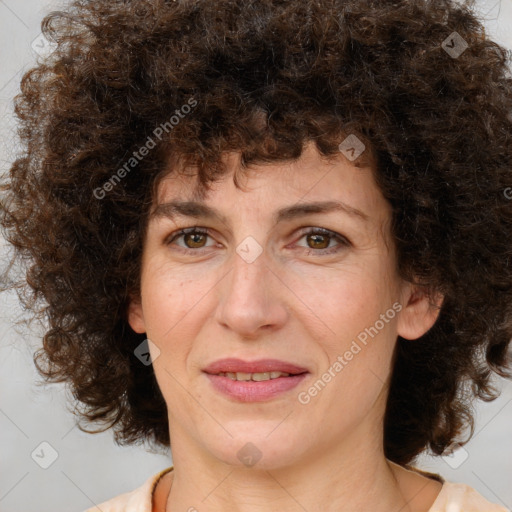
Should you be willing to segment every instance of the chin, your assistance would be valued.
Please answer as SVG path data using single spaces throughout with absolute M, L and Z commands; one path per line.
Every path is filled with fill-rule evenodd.
M 228 425 L 227 429 L 233 434 L 232 438 L 227 435 L 213 440 L 215 445 L 205 446 L 214 457 L 228 465 L 243 468 L 258 470 L 275 470 L 296 463 L 299 455 L 298 446 L 303 448 L 303 444 L 287 429 L 282 425 L 276 428 L 277 423 L 273 422 L 271 429 L 268 422 L 264 422 L 262 429 L 248 426 L 242 435 L 239 430 L 236 435 Z

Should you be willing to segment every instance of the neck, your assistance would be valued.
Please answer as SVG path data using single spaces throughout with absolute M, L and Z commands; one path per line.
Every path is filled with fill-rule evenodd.
M 174 475 L 166 506 L 166 512 L 179 510 L 209 512 L 221 512 L 228 510 L 235 512 L 303 512 L 307 510 L 321 510 L 325 512 L 352 512 L 356 510 L 371 510 L 375 512 L 388 512 L 395 509 L 404 512 L 417 512 L 412 502 L 410 490 L 405 490 L 403 484 L 405 470 L 387 460 L 381 452 L 377 457 L 372 453 L 351 447 L 344 450 L 329 451 L 305 457 L 300 464 L 262 469 L 258 469 L 257 465 L 250 467 L 228 465 L 216 459 L 207 462 L 196 452 L 197 457 L 192 456 L 194 449 L 184 448 L 184 443 L 176 443 L 181 449 L 173 450 Z

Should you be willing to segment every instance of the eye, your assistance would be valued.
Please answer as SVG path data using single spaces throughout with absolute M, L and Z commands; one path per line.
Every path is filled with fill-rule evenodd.
M 308 230 L 303 232 L 301 239 L 305 237 L 308 241 L 308 254 L 312 254 L 322 255 L 335 253 L 352 245 L 351 244 L 348 239 L 338 233 L 322 228 L 309 228 Z M 329 248 L 329 243 L 334 240 L 338 240 L 339 244 Z
M 185 244 L 185 247 L 178 245 L 178 249 L 184 252 L 188 252 L 207 247 L 205 244 L 206 239 L 209 235 L 209 231 L 206 229 L 197 227 L 188 228 L 182 229 L 177 232 L 173 234 L 166 240 L 166 244 L 170 245 L 176 240 L 183 237 L 183 240 Z
M 335 232 L 322 228 L 309 228 L 305 231 L 303 231 L 300 239 L 307 238 L 309 246 L 307 254 L 322 255 L 335 253 L 351 245 L 347 238 Z M 168 245 L 174 245 L 176 250 L 181 251 L 185 253 L 196 252 L 201 249 L 214 246 L 215 244 L 206 245 L 207 238 L 211 236 L 208 229 L 197 227 L 192 227 L 179 230 L 179 231 L 170 235 L 165 243 Z M 172 243 L 183 237 L 184 246 Z M 332 241 L 338 241 L 338 244 L 333 247 L 328 247 Z

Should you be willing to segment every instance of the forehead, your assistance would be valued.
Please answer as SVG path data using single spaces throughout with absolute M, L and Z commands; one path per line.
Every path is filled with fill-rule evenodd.
M 187 200 L 207 203 L 214 202 L 221 196 L 225 196 L 229 189 L 233 188 L 235 179 L 239 186 L 238 193 L 260 194 L 264 191 L 266 196 L 275 195 L 300 198 L 307 195 L 309 200 L 314 196 L 316 200 L 335 199 L 344 194 L 350 194 L 356 201 L 359 196 L 370 197 L 379 193 L 373 177 L 375 165 L 371 162 L 363 166 L 358 162 L 351 163 L 341 153 L 328 158 L 321 156 L 314 144 L 308 143 L 298 160 L 270 162 L 243 167 L 241 163 L 240 152 L 224 153 L 222 157 L 225 172 L 209 184 L 209 190 L 200 191 L 197 167 L 189 166 L 171 165 L 169 171 L 160 181 L 155 196 L 154 206 L 173 199 Z
M 330 158 L 322 157 L 313 145 L 308 145 L 299 159 L 292 161 L 260 164 L 241 169 L 240 153 L 230 153 L 223 156 L 226 173 L 213 183 L 203 195 L 199 193 L 197 169 L 190 167 L 169 172 L 159 184 L 151 217 L 180 215 L 216 219 L 228 224 L 226 215 L 239 214 L 242 208 L 259 215 L 272 213 L 274 222 L 292 219 L 308 213 L 316 213 L 341 211 L 360 220 L 377 219 L 387 215 L 389 207 L 373 179 L 374 167 L 356 167 L 340 154 Z M 239 187 L 234 184 L 235 173 Z

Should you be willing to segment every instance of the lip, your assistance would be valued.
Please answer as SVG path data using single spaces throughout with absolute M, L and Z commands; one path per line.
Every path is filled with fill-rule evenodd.
M 207 378 L 209 379 L 215 390 L 236 401 L 243 402 L 261 402 L 271 400 L 284 393 L 296 387 L 308 374 L 304 373 L 301 374 L 256 382 L 257 381 L 242 381 L 232 380 L 231 378 L 218 375 L 206 374 Z
M 225 359 L 217 360 L 202 370 L 207 374 L 216 375 L 222 372 L 230 372 L 235 373 L 239 372 L 252 373 L 256 373 L 278 371 L 291 374 L 296 375 L 308 372 L 307 368 L 304 368 L 291 363 L 275 359 L 264 359 L 253 361 L 246 361 L 235 358 L 227 358 Z
M 294 364 L 274 359 L 266 359 L 250 362 L 231 358 L 216 361 L 207 366 L 203 371 L 211 383 L 214 389 L 235 401 L 242 402 L 259 402 L 271 400 L 284 393 L 296 387 L 309 373 L 307 369 Z M 217 375 L 221 372 L 240 372 L 251 373 L 270 372 L 277 371 L 291 374 L 287 377 L 281 377 L 264 381 L 237 381 L 225 376 Z

